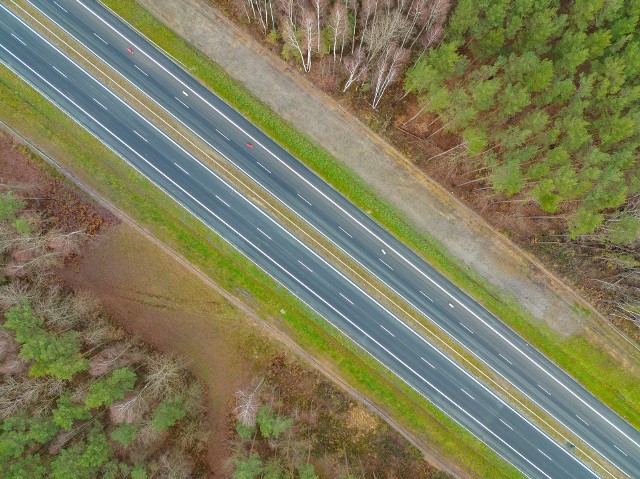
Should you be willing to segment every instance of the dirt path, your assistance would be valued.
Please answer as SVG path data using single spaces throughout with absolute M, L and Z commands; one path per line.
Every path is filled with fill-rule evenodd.
M 84 251 L 78 262 L 61 271 L 65 281 L 71 288 L 89 291 L 98 297 L 115 320 L 126 329 L 160 351 L 174 353 L 190 361 L 189 367 L 208 388 L 208 410 L 211 435 L 208 452 L 210 464 L 216 477 L 227 477 L 225 462 L 229 455 L 226 437 L 228 428 L 227 415 L 229 402 L 235 393 L 251 376 L 256 363 L 252 361 L 251 352 L 262 343 L 244 313 L 143 236 L 127 223 L 121 223 L 99 237 Z
M 501 235 L 459 201 L 428 178 L 390 145 L 365 127 L 361 123 L 278 58 L 261 46 L 204 0 L 166 0 L 162 2 L 139 0 L 145 7 L 216 62 L 277 113 L 324 146 L 341 161 L 355 172 L 402 212 L 421 230 L 444 244 L 448 251 L 498 288 L 515 298 L 535 317 L 563 335 L 582 333 L 609 349 L 620 359 L 636 354 L 630 345 L 601 322 L 587 319 L 575 306 L 576 302 L 588 305 L 574 292 L 545 270 L 543 266 Z

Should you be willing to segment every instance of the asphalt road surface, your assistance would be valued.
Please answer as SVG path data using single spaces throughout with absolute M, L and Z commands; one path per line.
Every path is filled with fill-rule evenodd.
M 60 54 L 44 54 L 43 41 L 10 16 L 3 13 L 2 60 L 138 169 L 343 332 L 530 477 L 588 477 L 593 474 L 572 457 L 571 452 L 552 442 L 483 386 L 355 286 L 156 129 L 95 82 L 77 79 L 85 75 Z M 201 85 L 142 38 L 95 3 L 71 0 L 37 1 L 33 4 L 113 67 L 348 254 L 410 302 L 416 308 L 631 477 L 640 477 L 639 433 L 612 412 L 500 322 L 436 273 L 433 269 Z

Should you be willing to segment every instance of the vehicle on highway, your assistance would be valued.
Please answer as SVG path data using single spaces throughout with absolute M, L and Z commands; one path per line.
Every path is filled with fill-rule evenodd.
M 247 143 L 246 146 L 251 149 L 255 148 L 254 147 L 252 143 Z

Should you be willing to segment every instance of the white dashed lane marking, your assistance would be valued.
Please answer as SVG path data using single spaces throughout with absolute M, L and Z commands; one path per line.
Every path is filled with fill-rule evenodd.
M 307 266 L 299 260 L 298 259 L 298 263 L 299 263 L 310 272 L 314 273 L 313 272 L 308 266 Z
M 256 228 L 258 231 L 270 240 L 272 239 L 272 238 L 259 228 Z
M 105 44 L 108 45 L 108 42 L 106 41 L 96 33 L 94 31 L 94 35 Z
M 585 420 L 580 417 L 581 416 L 576 415 L 577 420 L 578 419 L 586 425 L 589 426 L 589 425 Z
M 230 140 L 227 136 L 217 129 L 216 128 L 216 132 L 222 136 L 227 140 L 230 141 Z
M 429 301 L 434 302 L 434 300 L 423 292 L 424 291 L 419 290 L 420 294 L 421 294 L 426 297 Z
M 224 204 L 228 207 L 230 207 L 230 205 L 216 194 L 215 197 Z
M 435 369 L 435 366 L 434 366 L 428 361 L 422 357 L 420 359 L 430 366 L 431 368 Z
M 267 168 L 261 163 L 257 161 L 256 162 L 259 166 L 270 174 L 271 174 L 271 171 Z
M 379 259 L 380 263 L 381 262 L 386 266 L 393 271 L 393 269 L 390 265 L 380 258 Z
M 106 111 L 108 111 L 108 109 L 101 103 L 96 99 L 94 98 L 92 98 L 95 103 L 96 103 Z
M 541 450 L 539 448 L 538 451 L 548 459 L 551 461 L 553 460 L 546 454 Z
M 462 323 L 460 322 L 459 324 L 468 331 L 472 334 L 474 334 L 472 330 Z
M 54 70 L 58 72 L 59 74 L 65 78 L 67 78 L 67 76 L 61 71 L 56 67 L 54 66 L 52 66 Z
M 508 363 L 511 365 L 512 365 L 512 362 L 500 353 L 499 352 L 499 356 L 503 359 Z
M 460 388 L 463 393 L 465 394 L 473 400 L 475 400 L 475 398 L 465 390 L 461 388 Z
M 338 294 L 351 304 L 353 305 L 354 303 L 343 294 L 341 293 Z
M 177 163 L 173 162 L 175 163 L 173 164 L 186 174 L 189 175 L 189 173 L 181 166 Z
M 139 137 L 144 141 L 148 143 L 148 140 L 145 138 L 139 133 L 135 130 L 132 130 L 134 133 L 135 134 Z
M 23 45 L 26 46 L 26 43 L 14 34 L 12 32 L 11 35 L 12 36 Z
M 393 337 L 395 337 L 395 335 L 385 327 L 382 325 L 380 325 L 380 327 Z
M 613 446 L 625 456 L 629 457 L 628 456 L 628 455 L 616 445 L 614 444 Z
M 146 76 L 148 76 L 148 74 L 143 70 L 139 67 L 137 66 L 139 65 L 134 64 L 134 68 L 135 68 L 145 75 Z
M 175 99 L 185 107 L 188 109 L 189 109 L 189 106 L 182 101 L 182 100 L 175 96 L 174 97 Z
M 311 206 L 312 204 L 305 198 L 301 195 L 299 194 L 296 195 L 299 197 L 305 202 L 309 205 Z
M 548 395 L 551 396 L 551 393 L 550 393 L 542 386 L 538 384 L 537 386 Z
M 56 1 L 54 0 L 54 2 L 53 3 L 66 13 L 67 13 L 69 12 Z
M 350 234 L 345 230 L 341 227 L 339 226 L 338 228 L 344 233 L 351 238 L 353 238 L 351 234 Z
M 501 422 L 507 427 L 512 430 L 513 430 L 513 428 L 503 420 L 501 419 L 499 419 L 500 421 Z

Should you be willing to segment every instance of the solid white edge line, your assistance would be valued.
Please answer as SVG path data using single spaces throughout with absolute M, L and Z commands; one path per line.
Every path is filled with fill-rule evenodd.
M 258 141 L 246 132 L 222 112 L 159 63 L 143 50 L 141 52 L 173 78 L 228 121 L 238 129 L 247 135 L 272 156 L 295 174 L 301 179 L 338 208 L 355 222 L 399 256 L 409 265 L 434 284 L 462 306 L 469 312 L 497 334 L 511 346 L 522 354 L 544 372 L 557 382 L 571 394 L 601 417 L 614 428 L 637 446 L 640 447 L 638 443 L 630 437 L 592 407 L 549 372 L 525 353 L 518 348 L 507 338 L 497 331 L 490 325 L 468 308 L 456 298 L 449 293 L 420 269 L 380 238 L 371 230 L 316 187 L 308 180 L 301 175 Z M 109 28 L 124 39 L 130 41 L 128 38 L 116 29 L 79 0 L 75 1 L 87 10 Z M 557 366 L 545 356 L 538 352 L 552 365 Z M 611 463 L 615 464 L 594 448 L 590 446 Z M 545 410 L 549 414 L 557 421 L 564 425 L 560 420 Z M 147 39 L 152 48 L 154 43 Z M 162 50 L 155 48 L 159 53 L 163 54 Z M 180 67 L 186 74 L 188 74 L 184 68 Z M 462 290 L 460 291 L 468 297 Z M 472 298 L 468 298 L 475 302 Z M 561 370 L 569 377 L 570 376 Z
M 330 304 L 320 297 L 312 290 L 294 276 L 293 275 L 254 245 L 247 240 L 238 232 L 212 212 L 205 206 L 200 205 L 206 210 L 233 231 L 245 241 L 256 249 L 267 258 L 285 272 L 301 284 L 306 289 L 323 302 L 331 309 L 333 310 L 342 317 L 354 327 L 360 331 L 374 342 L 389 355 L 394 358 L 397 362 L 401 364 L 433 389 L 436 392 L 446 399 L 464 414 L 469 417 L 472 421 L 476 423 L 517 455 L 537 470 L 550 479 L 552 479 L 518 451 L 474 417 L 442 392 L 432 384 L 423 378 L 418 374 L 409 366 L 401 360 L 381 344 L 376 341 L 358 326 L 337 310 Z M 49 85 L 58 92 L 58 93 L 83 112 L 97 124 L 129 149 L 135 154 L 157 171 L 169 181 L 175 185 L 175 186 L 184 191 L 181 187 L 159 170 L 141 155 L 138 153 L 118 137 L 96 120 L 92 116 L 86 112 L 68 97 L 31 68 L 27 65 L 10 51 L 0 44 L 1 47 L 17 60 L 30 70 L 43 81 Z M 99 140 L 107 147 L 123 159 L 137 171 L 144 176 L 151 182 L 157 186 L 166 193 L 166 191 L 143 173 L 109 145 L 102 140 Z M 354 344 L 368 354 L 383 366 L 393 372 L 392 369 L 361 346 L 351 339 L 349 335 L 344 335 L 352 340 Z M 426 399 L 433 402 L 418 390 L 406 380 L 394 372 L 395 375 L 400 379 Z M 213 228 L 192 212 L 180 202 L 174 198 L 173 199 L 189 212 L 214 231 L 216 230 Z M 94 78 L 73 62 L 69 62 L 90 78 L 97 82 L 99 84 Z M 464 373 L 468 375 L 468 373 L 453 361 L 445 356 L 445 358 L 458 368 Z M 468 430 L 465 426 L 463 426 L 460 422 L 445 411 L 443 412 L 462 427 Z M 150 124 L 151 127 L 159 131 L 162 135 L 166 137 L 163 132 L 159 130 L 154 125 L 150 123 L 142 116 L 143 120 Z M 69 116 L 77 123 L 85 129 L 87 128 L 69 114 L 70 113 L 64 112 Z M 263 268 L 258 265 L 264 271 L 275 280 L 281 284 L 283 283 L 280 282 Z M 201 204 L 199 201 L 186 192 L 184 193 L 190 196 L 195 203 Z M 575 458 L 573 459 L 588 470 L 591 470 Z M 507 407 L 517 414 L 518 413 L 505 403 L 506 408 Z M 483 386 L 489 394 L 496 396 L 484 386 Z M 115 98 L 123 103 L 125 103 L 118 97 L 112 93 Z M 223 237 L 222 238 L 237 249 L 239 249 Z M 542 431 L 538 430 L 540 432 L 549 439 L 548 435 Z M 505 458 L 501 454 L 493 449 L 499 456 Z M 55 50 L 61 53 L 55 46 L 51 45 Z M 337 330 L 341 331 L 341 330 L 329 321 Z M 316 310 L 302 300 L 306 304 L 313 310 L 316 311 Z M 173 139 L 167 137 L 168 140 L 173 142 Z M 471 434 L 478 438 L 477 435 L 471 432 Z M 536 426 L 532 425 L 535 429 L 539 429 Z M 191 156 L 188 152 L 184 152 L 188 155 Z M 0 7 L 4 8 L 4 6 L 0 4 Z M 352 286 L 358 288 L 356 284 Z M 109 91 L 106 87 L 102 87 Z M 51 100 L 55 105 L 55 101 Z M 244 199 L 249 203 L 251 204 L 248 200 Z M 298 240 L 294 235 L 294 239 Z M 344 278 L 349 282 L 348 278 Z M 294 296 L 298 297 L 294 292 Z M 522 419 L 526 421 L 526 417 Z M 42 92 L 43 96 L 47 97 Z M 132 109 L 136 114 L 138 113 Z M 313 251 L 311 252 L 317 256 Z M 333 268 L 330 264 L 329 267 Z M 430 343 L 429 346 L 433 347 Z M 441 354 L 444 353 L 437 351 Z M 307 246 L 302 243 L 303 246 Z M 501 402 L 505 402 L 500 399 Z M 554 443 L 556 442 L 552 441 L 550 442 Z M 23 22 L 18 18 L 19 21 Z M 276 223 L 281 228 L 281 226 Z M 514 467 L 519 468 L 514 465 Z M 63 111 L 66 111 L 62 108 Z M 177 145 L 180 149 L 179 145 Z M 477 382 L 473 377 L 473 379 Z
M 406 327 L 412 331 L 412 332 L 420 337 L 416 332 L 412 330 L 405 324 L 400 320 L 397 318 L 395 317 L 393 318 L 400 322 Z M 452 361 L 448 358 L 446 359 L 450 361 L 451 361 L 452 364 L 459 368 L 468 375 L 468 373 L 461 368 L 458 364 Z M 545 432 L 541 431 L 538 427 L 533 425 L 530 423 L 533 427 L 537 429 L 542 433 L 548 437 L 549 437 Z M 586 469 L 593 473 L 585 464 L 583 464 L 579 461 L 577 462 L 580 464 Z M 93 12 L 85 6 L 81 4 L 82 3 L 78 1 L 81 5 L 95 15 L 95 13 Z M 74 65 L 82 71 L 85 72 L 77 65 L 76 65 L 72 62 L 73 66 Z M 105 23 L 106 23 L 104 20 L 99 17 L 98 16 L 99 19 Z M 116 96 L 117 99 L 124 103 L 120 98 Z M 25 23 L 21 21 L 23 20 L 18 19 L 20 22 L 24 24 Z M 54 49 L 60 51 L 54 46 L 52 46 Z M 42 38 L 37 32 L 34 33 Z M 525 418 L 523 417 L 524 420 L 528 422 L 530 422 Z M 125 105 L 126 105 L 133 110 L 130 106 L 125 103 Z M 49 43 L 46 39 L 42 39 L 46 42 Z M 476 379 L 471 376 L 473 380 L 477 381 Z M 113 29 L 114 28 L 107 24 L 109 27 Z M 116 31 L 118 34 L 122 36 L 119 32 Z M 32 30 L 28 25 L 27 26 L 28 28 Z M 424 338 L 421 337 L 421 338 L 424 342 Z M 95 80 L 99 85 L 99 81 L 98 83 L 94 78 L 94 82 Z M 490 390 L 489 392 L 492 394 L 493 394 Z M 164 133 L 160 132 L 165 136 Z M 156 61 L 152 59 L 152 61 L 154 61 L 155 62 Z M 107 88 L 103 86 L 103 88 L 105 88 L 106 89 Z M 429 346 L 433 346 L 431 345 L 429 344 Z M 561 447 L 558 445 L 557 443 L 558 447 Z M 153 124 L 152 127 L 153 125 L 155 129 L 155 127 Z M 169 139 L 172 141 L 174 140 Z M 214 174 L 213 172 L 210 173 Z M 239 194 L 238 192 L 235 193 Z M 486 386 L 482 386 L 485 387 L 486 389 Z M 511 409 L 513 408 L 508 407 Z M 205 166 L 203 165 L 202 165 L 203 167 Z
M 268 188 L 267 188 L 254 178 L 241 168 L 240 169 L 241 171 L 259 185 L 264 189 L 271 194 L 280 201 L 288 208 L 292 211 L 297 215 L 300 216 L 296 211 L 284 202 L 279 198 L 271 193 Z M 113 30 L 122 37 L 126 39 L 123 35 L 102 19 L 84 5 L 81 4 L 84 8 L 90 11 L 90 12 Z M 479 359 L 482 363 L 486 364 L 486 365 L 500 376 L 506 379 L 499 373 L 489 364 L 482 358 L 478 356 L 471 351 L 472 354 Z M 175 115 L 174 115 L 156 101 L 154 99 L 153 101 L 175 118 L 181 123 L 186 126 L 189 130 L 193 132 L 189 127 L 184 124 L 181 120 L 176 118 Z M 412 307 L 429 319 L 430 319 L 427 314 L 423 312 L 420 308 L 418 308 L 405 298 L 403 297 Z M 559 422 L 570 431 L 575 434 L 571 429 L 565 425 L 551 414 L 544 408 L 540 406 L 543 410 L 557 421 Z M 217 149 L 210 144 L 204 139 L 201 136 L 194 132 L 194 134 L 202 139 L 211 147 L 219 153 L 222 154 Z M 614 464 L 614 463 L 601 453 L 595 448 L 593 446 L 589 445 L 589 446 L 597 452 L 608 461 Z M 463 343 L 462 343 L 454 337 L 453 339 L 457 342 L 464 348 L 468 350 L 469 350 L 468 346 Z M 305 222 L 307 222 L 310 226 L 318 231 L 316 227 L 312 224 L 308 222 L 305 218 L 301 217 Z M 149 43 L 153 48 L 153 42 L 152 42 L 146 37 L 142 34 L 140 35 L 145 38 Z M 322 232 L 320 231 L 321 234 L 331 242 L 334 244 L 336 244 Z M 155 48 L 161 55 L 165 55 L 166 57 L 166 52 L 161 51 L 157 48 Z M 224 157 L 238 168 L 240 167 L 234 162 L 228 158 Z M 353 237 L 348 233 L 341 227 L 339 227 L 342 231 L 350 237 Z M 440 327 L 439 325 L 432 320 L 430 321 L 438 327 Z M 233 122 L 228 119 L 224 114 L 221 115 L 225 117 L 225 118 L 233 124 Z M 520 391 L 524 396 L 529 398 L 530 399 L 523 391 Z M 397 294 L 399 294 L 393 288 L 389 288 Z M 153 61 L 164 69 L 164 68 L 151 58 L 152 60 Z M 362 263 L 352 258 L 353 259 L 357 262 L 362 266 Z M 598 461 L 594 461 L 599 467 L 603 467 L 596 462 Z M 272 156 L 276 156 L 268 150 L 267 150 Z M 210 104 L 211 107 L 217 111 L 218 111 L 216 108 L 211 105 Z M 186 74 L 189 72 L 185 72 L 184 68 L 180 67 Z M 145 52 L 142 52 L 146 55 L 150 58 Z M 178 60 L 174 59 L 172 60 L 175 62 Z M 129 25 L 134 31 L 135 29 Z M 243 130 L 238 127 L 241 131 L 245 131 Z M 588 443 L 589 442 L 585 441 L 584 442 L 588 444 Z M 202 100 L 207 103 L 206 100 Z M 146 93 L 143 92 L 147 97 Z M 176 78 L 179 82 L 180 80 Z M 340 249 L 344 251 L 341 247 Z M 386 285 L 384 281 L 382 282 Z M 107 6 L 107 10 L 109 10 Z M 236 127 L 238 126 L 234 124 Z M 281 161 L 279 158 L 277 159 Z M 368 270 L 366 267 L 364 268 Z M 516 389 L 520 389 L 518 388 L 516 387 Z M 127 22 L 122 21 L 125 23 Z M 401 296 L 402 298 L 402 295 L 398 295 Z M 122 20 L 121 17 L 120 20 Z M 387 287 L 389 287 L 388 284 Z M 82 2 L 77 2 L 80 3 Z M 138 88 L 141 91 L 140 89 Z M 431 299 L 429 298 L 432 301 Z
M 116 32 L 117 34 L 126 39 L 127 38 L 123 36 L 125 35 L 123 35 L 115 29 L 110 25 L 103 19 L 97 15 L 94 13 L 96 12 L 94 12 L 86 6 L 80 2 L 78 0 L 78 4 L 79 2 L 84 8 L 88 10 L 95 16 L 104 23 L 110 28 Z M 147 54 L 144 52 L 142 53 L 144 54 L 157 64 L 171 75 L 174 76 L 169 72 L 161 65 L 160 65 L 152 58 Z M 579 461 L 578 462 L 582 465 L 584 465 L 582 466 L 588 470 L 593 473 L 587 466 L 583 464 Z M 598 453 L 607 459 L 608 461 L 614 463 L 611 461 L 603 455 L 600 453 Z M 276 156 L 272 154 L 274 153 L 272 153 L 268 150 L 264 149 L 267 151 L 274 156 Z M 178 79 L 176 77 L 176 80 L 180 82 L 181 84 L 182 82 Z M 198 97 L 199 95 L 198 94 L 194 92 Z M 207 104 L 208 102 L 206 102 L 206 100 L 203 99 L 203 101 L 205 101 Z M 210 106 L 215 109 L 215 106 L 214 108 L 211 104 Z M 233 122 L 229 120 L 232 124 L 233 124 Z M 162 52 L 158 50 L 161 54 Z M 473 312 L 471 313 L 475 315 Z M 597 451 L 595 448 L 593 449 Z M 536 428 L 538 427 L 536 426 L 535 426 Z M 545 433 L 544 433 L 545 435 L 547 434 Z M 559 444 L 558 447 L 560 447 Z M 191 90 L 190 87 L 189 89 Z M 329 200 L 331 201 L 330 198 Z

